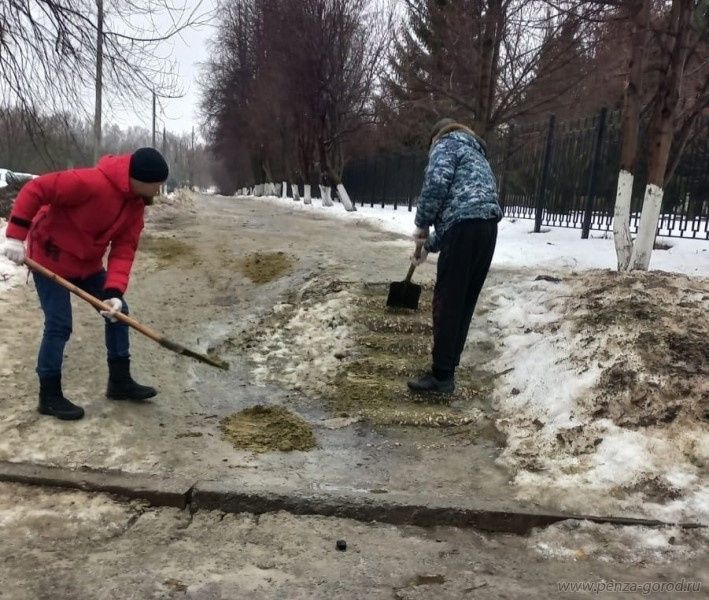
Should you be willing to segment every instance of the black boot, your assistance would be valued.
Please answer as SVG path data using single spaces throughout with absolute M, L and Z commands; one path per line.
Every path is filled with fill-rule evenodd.
M 131 376 L 130 371 L 130 358 L 119 358 L 117 359 L 109 359 L 108 363 L 109 367 L 109 377 L 106 395 L 110 400 L 129 400 L 142 401 L 156 396 L 157 392 L 154 388 L 136 383 Z
M 63 396 L 61 382 L 61 376 L 40 376 L 40 387 L 38 411 L 40 414 L 53 416 L 61 420 L 80 420 L 84 415 L 84 410 L 82 407 L 75 405 Z
M 453 374 L 445 377 L 436 377 L 433 373 L 429 373 L 419 378 L 408 382 L 408 387 L 412 392 L 421 393 L 452 394 L 455 389 L 455 382 Z

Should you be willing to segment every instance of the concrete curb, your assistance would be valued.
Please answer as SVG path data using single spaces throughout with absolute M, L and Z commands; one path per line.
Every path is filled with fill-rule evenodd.
M 187 507 L 190 493 L 193 483 L 176 479 L 162 479 L 158 477 L 120 472 L 100 471 L 88 469 L 76 470 L 23 463 L 0 462 L 0 481 L 69 489 L 76 489 L 88 492 L 99 492 L 111 494 L 125 498 L 146 500 L 152 505 L 162 507 L 174 507 L 183 509 Z
M 268 486 L 243 479 L 192 482 L 176 478 L 166 479 L 150 475 L 100 471 L 89 469 L 75 470 L 21 463 L 0 462 L 0 481 L 112 494 L 129 499 L 142 499 L 157 507 L 189 508 L 193 512 L 201 510 L 216 510 L 229 513 L 246 513 L 260 514 L 283 511 L 298 515 L 316 515 L 351 519 L 366 522 L 375 522 L 426 527 L 441 526 L 453 526 L 490 532 L 524 534 L 537 527 L 543 527 L 565 520 L 586 520 L 601 524 L 630 525 L 654 527 L 677 526 L 684 528 L 703 528 L 708 526 L 697 523 L 669 523 L 656 520 L 625 517 L 608 517 L 560 513 L 501 510 L 490 508 L 466 508 L 443 505 L 422 505 L 409 502 L 404 494 L 388 494 L 386 499 L 374 498 L 353 492 L 343 492 L 336 494 L 287 489 L 279 486 Z

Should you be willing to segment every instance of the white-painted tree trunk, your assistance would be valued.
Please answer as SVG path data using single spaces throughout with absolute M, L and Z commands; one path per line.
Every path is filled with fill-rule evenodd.
M 320 185 L 321 197 L 323 207 L 332 207 L 334 204 L 331 198 L 331 188 L 328 186 L 324 186 Z
M 304 187 L 304 204 L 308 205 L 312 204 L 311 188 L 311 184 L 305 184 Z
M 340 199 L 343 205 L 347 211 L 351 212 L 357 210 L 355 205 L 351 200 L 348 194 L 344 185 L 341 183 L 337 185 L 337 192 Z
M 626 170 L 621 169 L 618 180 L 613 224 L 614 238 L 619 272 L 629 270 L 631 256 L 633 248 L 633 243 L 631 238 L 629 225 L 634 175 Z
M 260 197 L 262 194 L 262 184 L 256 184 L 254 188 L 254 196 L 256 197 Z
M 654 245 L 661 207 L 664 194 L 664 190 L 655 184 L 648 184 L 646 187 L 640 222 L 637 235 L 630 260 L 630 270 L 648 270 Z
M 281 198 L 285 199 L 288 198 L 288 186 L 287 182 L 283 181 L 281 185 L 282 186 L 281 190 L 282 188 Z
M 292 194 L 293 200 L 297 202 L 300 201 L 299 186 L 296 184 L 291 184 Z
M 282 197 L 282 184 L 278 183 L 274 184 L 273 195 L 274 196 L 279 198 Z

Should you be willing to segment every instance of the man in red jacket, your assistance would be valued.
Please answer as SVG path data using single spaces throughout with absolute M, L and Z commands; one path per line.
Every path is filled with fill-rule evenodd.
M 132 154 L 103 157 L 95 168 L 76 169 L 43 175 L 26 184 L 15 201 L 6 232 L 7 239 L 1 250 L 4 255 L 19 265 L 23 264 L 26 252 L 29 257 L 91 294 L 104 300 L 112 309 L 101 313 L 106 319 L 105 334 L 109 371 L 107 398 L 114 400 L 145 400 L 156 395 L 156 389 L 137 384 L 131 377 L 128 327 L 115 319 L 117 312 L 129 313 L 124 297 L 143 224 L 144 209 L 158 193 L 169 172 L 167 162 L 156 149 L 142 148 Z M 72 331 L 72 315 L 69 291 L 39 274 L 34 274 L 35 285 L 45 317 L 44 331 L 38 357 L 37 370 L 40 383 L 38 412 L 65 420 L 75 420 L 83 417 L 85 411 L 64 397 L 60 380 L 64 349 Z M 102 259 L 109 248 L 106 269 Z

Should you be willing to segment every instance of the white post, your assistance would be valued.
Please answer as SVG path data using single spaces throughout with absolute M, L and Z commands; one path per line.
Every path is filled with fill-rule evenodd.
M 312 204 L 311 189 L 311 185 L 309 184 L 305 184 L 304 187 L 304 204 L 308 205 Z
M 287 182 L 283 181 L 281 185 L 282 185 L 282 189 L 281 198 L 285 199 L 288 198 L 288 186 Z

